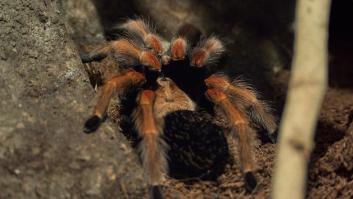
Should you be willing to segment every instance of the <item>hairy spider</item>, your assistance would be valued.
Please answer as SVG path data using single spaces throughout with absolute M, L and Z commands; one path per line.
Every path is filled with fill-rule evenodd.
M 238 80 L 232 81 L 224 75 L 217 73 L 219 62 L 225 50 L 224 45 L 216 36 L 204 37 L 196 27 L 190 24 L 186 24 L 180 27 L 170 42 L 164 40 L 142 19 L 130 20 L 119 26 L 120 36 L 101 47 L 87 54 L 82 53 L 81 58 L 84 63 L 101 60 L 110 55 L 115 57 L 121 72 L 113 76 L 105 82 L 92 115 L 84 125 L 84 132 L 89 133 L 95 131 L 101 124 L 106 113 L 111 97 L 116 93 L 120 95 L 122 106 L 122 112 L 130 118 L 140 139 L 139 147 L 141 151 L 141 157 L 146 179 L 149 185 L 152 198 L 163 198 L 159 188 L 163 181 L 164 177 L 168 172 L 168 163 L 174 160 L 179 163 L 169 165 L 170 169 L 180 166 L 192 173 L 202 172 L 210 170 L 225 161 L 228 154 L 228 146 L 223 133 L 223 129 L 213 122 L 215 117 L 224 116 L 233 138 L 239 141 L 239 153 L 247 191 L 252 191 L 258 185 L 254 175 L 255 167 L 255 162 L 252 150 L 252 134 L 254 134 L 254 127 L 266 129 L 271 138 L 277 127 L 275 119 L 266 103 L 260 100 L 256 91 L 242 81 Z M 127 121 L 125 127 L 130 128 Z

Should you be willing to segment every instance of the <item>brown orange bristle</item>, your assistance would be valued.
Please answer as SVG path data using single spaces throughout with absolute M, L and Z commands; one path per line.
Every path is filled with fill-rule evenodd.
M 228 119 L 232 126 L 233 130 L 232 134 L 234 138 L 238 137 L 239 153 L 242 166 L 243 173 L 252 172 L 254 169 L 254 158 L 253 153 L 251 149 L 253 141 L 252 137 L 253 129 L 249 126 L 249 122 L 243 111 L 239 109 L 227 98 L 219 102 L 219 105 L 226 114 Z
M 243 97 L 246 102 L 253 103 L 257 103 L 257 101 L 256 94 L 249 88 L 247 88 L 241 85 L 241 82 L 239 87 L 237 83 L 231 84 L 223 75 L 219 75 L 215 74 L 213 75 L 212 75 L 208 78 L 205 81 L 206 86 L 210 88 L 216 88 L 221 90 L 231 95 L 239 95 L 242 99 Z
M 102 89 L 97 103 L 94 109 L 93 114 L 98 116 L 102 118 L 104 114 L 105 114 L 109 104 L 111 98 L 113 94 L 117 92 L 120 93 L 125 89 L 131 86 L 137 85 L 138 84 L 144 81 L 145 78 L 143 74 L 132 70 L 120 75 L 112 76 L 104 85 Z
M 140 19 L 136 19 L 138 20 L 128 20 L 126 23 L 122 24 L 122 27 L 127 29 L 127 30 L 135 32 L 143 38 L 145 38 L 146 37 L 148 33 L 148 29 L 146 24 Z
M 166 147 L 162 138 L 161 140 L 162 128 L 156 122 L 154 114 L 153 107 L 155 95 L 152 90 L 144 90 L 140 92 L 138 100 L 138 108 L 135 109 L 133 115 L 135 122 L 135 127 L 142 139 L 139 148 L 141 152 L 141 155 L 146 178 L 150 186 L 159 185 L 162 181 L 165 173 L 167 173 L 168 167 L 166 159 Z
M 208 58 L 208 54 L 205 50 L 201 49 L 200 49 L 194 53 L 192 57 L 191 64 L 193 66 L 198 67 L 202 67 Z
M 186 52 L 186 42 L 184 38 L 180 37 L 176 39 L 172 42 L 171 49 L 171 54 L 172 60 L 180 60 L 185 58 Z
M 161 60 L 164 66 L 165 65 L 166 65 L 170 63 L 171 59 L 171 57 L 167 55 L 163 55 L 161 58 Z
M 134 44 L 128 40 L 126 39 L 118 39 L 120 40 L 113 41 L 111 44 L 112 47 L 115 53 L 125 54 L 126 55 L 134 57 L 136 59 L 138 59 L 141 53 L 141 50 Z
M 211 75 L 211 76 L 206 79 L 205 78 L 205 83 L 207 87 L 212 88 L 216 88 L 220 89 L 224 91 L 226 91 L 230 84 L 223 76 L 217 75 Z
M 161 64 L 157 57 L 151 52 L 147 51 L 143 51 L 141 54 L 139 59 L 140 59 L 141 64 L 145 65 L 146 66 L 151 70 L 161 71 Z
M 217 104 L 223 100 L 227 98 L 227 96 L 221 91 L 217 89 L 215 89 L 211 88 L 213 89 L 208 89 L 205 94 L 206 94 L 207 97 L 213 102 Z
M 127 72 L 126 75 L 127 76 L 131 79 L 132 83 L 133 84 L 137 84 L 137 83 L 145 81 L 145 76 L 141 73 L 137 72 L 133 70 L 131 70 Z
M 201 67 L 205 66 L 206 65 L 215 64 L 221 57 L 221 56 L 225 49 L 221 41 L 215 37 L 210 37 L 210 38 L 200 41 L 197 48 L 194 49 L 192 53 L 191 64 L 192 66 Z
M 160 54 L 163 52 L 163 48 L 158 36 L 157 36 L 151 32 L 151 27 L 147 24 L 141 19 L 138 19 L 134 20 L 129 20 L 125 23 L 120 26 L 122 27 L 133 33 L 134 33 L 140 37 L 145 43 L 148 47 L 152 48 L 155 54 Z
M 224 51 L 224 47 L 220 40 L 215 37 L 210 37 L 212 38 L 207 39 L 205 43 L 204 42 L 204 47 L 206 51 L 211 52 L 218 52 L 219 50 L 219 54 L 220 53 Z
M 145 40 L 146 40 L 146 44 L 147 42 L 148 44 L 153 50 L 155 54 L 161 54 L 163 52 L 163 48 L 162 45 L 159 40 L 156 36 L 152 34 L 148 34 Z
M 155 96 L 154 92 L 151 90 L 146 90 L 142 91 L 142 92 L 140 96 L 139 103 L 140 104 L 153 104 L 153 103 Z

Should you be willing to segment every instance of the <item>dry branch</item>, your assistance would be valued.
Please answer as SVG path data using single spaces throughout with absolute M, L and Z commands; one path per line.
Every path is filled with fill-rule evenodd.
M 294 53 L 292 72 L 289 87 L 289 91 L 280 129 L 279 149 L 277 155 L 276 166 L 274 172 L 272 198 L 277 199 L 297 199 L 304 198 L 305 194 L 307 165 L 313 145 L 313 137 L 319 113 L 321 107 L 327 84 L 327 44 L 329 11 L 331 0 L 298 0 L 296 10 L 296 25 Z

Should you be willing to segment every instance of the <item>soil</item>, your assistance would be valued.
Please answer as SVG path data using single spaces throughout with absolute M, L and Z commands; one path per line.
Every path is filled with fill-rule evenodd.
M 282 113 L 290 73 L 292 34 L 288 29 L 293 13 L 293 1 L 273 1 L 272 5 L 250 1 L 244 3 L 234 0 L 224 9 L 225 2 L 198 4 L 199 1 L 158 1 L 154 4 L 114 1 L 86 1 L 82 0 L 44 1 L 38 4 L 28 0 L 15 3 L 9 0 L 0 3 L 6 12 L 0 14 L 0 75 L 0 112 L 0 199 L 29 198 L 146 198 L 147 189 L 142 177 L 143 173 L 135 151 L 131 150 L 130 143 L 119 131 L 118 102 L 113 100 L 110 107 L 108 120 L 96 134 L 86 135 L 82 133 L 82 124 L 89 114 L 95 101 L 95 91 L 109 75 L 116 71 L 116 65 L 113 59 L 107 59 L 100 63 L 81 65 L 78 54 L 79 51 L 88 51 L 111 38 L 109 32 L 113 25 L 125 18 L 137 15 L 143 15 L 157 22 L 157 26 L 164 37 L 171 38 L 171 34 L 180 23 L 193 22 L 204 27 L 205 31 L 220 35 L 227 45 L 229 59 L 223 71 L 233 77 L 243 76 L 262 93 L 264 99 L 271 101 L 279 119 Z M 352 63 L 353 43 L 351 39 L 341 37 L 337 40 L 330 38 L 330 80 L 317 127 L 313 152 L 310 159 L 307 184 L 307 198 L 353 198 L 353 100 Z M 199 178 L 179 179 L 167 178 L 162 190 L 167 198 L 270 198 L 271 179 L 277 145 L 259 136 L 256 148 L 256 174 L 259 184 L 253 193 L 246 193 L 239 163 L 236 144 L 230 143 L 231 154 L 225 167 L 225 171 L 214 181 L 207 181 Z M 196 4 L 200 7 L 195 12 L 191 12 Z M 179 12 L 169 12 L 171 6 Z M 235 20 L 233 7 L 237 12 Z M 261 25 L 253 26 L 259 20 Z M 247 12 L 250 5 L 252 12 Z

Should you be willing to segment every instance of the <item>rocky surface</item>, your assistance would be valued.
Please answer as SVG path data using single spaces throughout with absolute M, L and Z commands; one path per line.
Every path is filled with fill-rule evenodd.
M 94 91 L 90 86 L 87 76 L 79 59 L 77 50 L 67 32 L 67 26 L 64 22 L 61 2 L 55 1 L 25 1 L 1 1 L 0 27 L 0 104 L 0 195 L 0 199 L 22 198 L 111 198 L 122 196 L 137 198 L 144 194 L 144 184 L 142 180 L 142 172 L 137 157 L 128 146 L 126 139 L 112 125 L 104 124 L 97 134 L 87 135 L 82 132 L 82 124 L 89 114 L 94 102 Z

